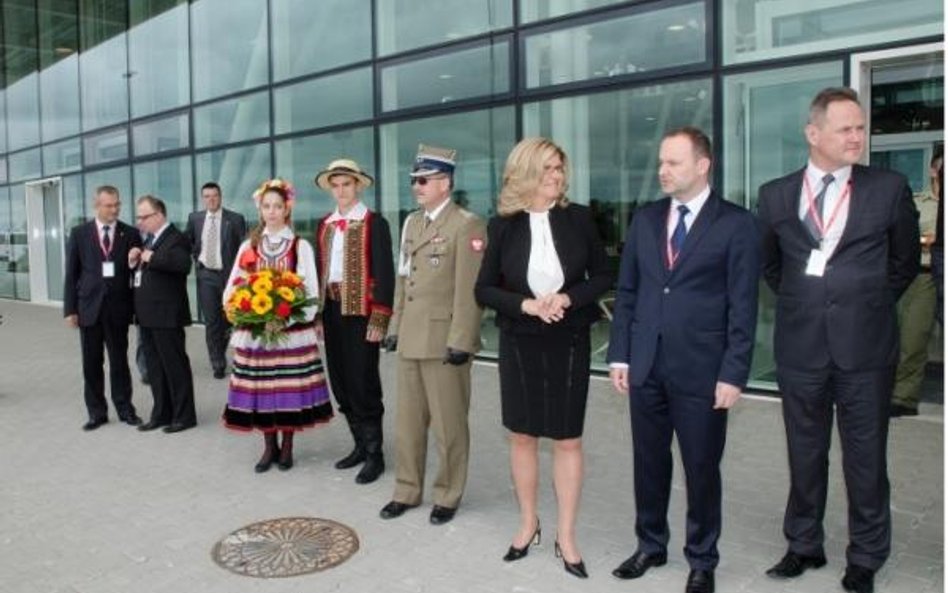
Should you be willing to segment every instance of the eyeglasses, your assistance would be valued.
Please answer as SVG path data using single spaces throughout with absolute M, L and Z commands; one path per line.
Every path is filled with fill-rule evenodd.
M 410 181 L 412 186 L 416 185 L 425 186 L 430 180 L 437 179 L 443 179 L 447 177 L 443 175 L 434 175 L 436 176 L 422 177 L 412 177 Z
M 136 216 L 136 220 L 140 222 L 144 221 L 156 215 L 158 213 L 154 212 L 148 214 Z

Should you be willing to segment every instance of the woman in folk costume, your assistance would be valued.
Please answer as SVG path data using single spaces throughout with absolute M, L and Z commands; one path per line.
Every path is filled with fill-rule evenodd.
M 288 470 L 293 466 L 292 446 L 295 432 L 329 420 L 333 415 L 313 322 L 317 312 L 316 305 L 305 307 L 302 321 L 289 321 L 277 341 L 267 341 L 247 328 L 236 327 L 231 342 L 235 350 L 233 368 L 223 420 L 228 428 L 245 431 L 259 430 L 263 433 L 265 449 L 254 470 L 265 473 L 275 461 L 281 470 Z M 296 191 L 290 183 L 277 179 L 265 181 L 253 195 L 261 218 L 259 223 L 240 247 L 224 293 L 224 305 L 228 303 L 242 276 L 266 270 L 295 272 L 300 278 L 307 298 L 314 298 L 319 294 L 314 252 L 310 243 L 296 236 L 289 224 Z M 282 433 L 282 443 L 278 443 L 278 433 Z

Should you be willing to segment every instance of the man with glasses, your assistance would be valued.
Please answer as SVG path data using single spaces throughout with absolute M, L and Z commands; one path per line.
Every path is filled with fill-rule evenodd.
M 149 431 L 162 427 L 165 433 L 175 433 L 195 426 L 196 420 L 191 365 L 186 351 L 184 327 L 191 324 L 190 309 L 186 283 L 191 266 L 191 250 L 187 237 L 167 221 L 164 201 L 146 194 L 137 201 L 137 224 L 144 236 L 143 248 L 134 247 L 128 254 L 128 265 L 135 270 L 133 279 L 135 312 L 141 331 L 154 403 L 149 422 L 140 426 L 138 430 Z
M 481 310 L 475 301 L 473 289 L 485 247 L 486 228 L 482 219 L 456 205 L 450 198 L 454 182 L 455 150 L 420 145 L 411 176 L 413 193 L 420 208 L 406 218 L 402 231 L 393 315 L 386 344 L 387 350 L 398 349 L 397 381 L 399 398 L 396 419 L 396 484 L 392 499 L 379 513 L 382 518 L 391 519 L 420 504 L 422 499 L 429 425 L 435 435 L 440 464 L 433 488 L 434 503 L 429 519 L 432 524 L 441 525 L 453 519 L 466 483 L 469 451 L 468 411 L 469 407 L 471 359 L 480 346 Z
M 72 228 L 67 245 L 64 288 L 64 314 L 67 325 L 80 330 L 85 401 L 89 420 L 81 427 L 88 432 L 107 422 L 107 406 L 104 395 L 105 384 L 103 348 L 108 352 L 112 400 L 120 420 L 130 425 L 142 424 L 131 401 L 132 387 L 127 355 L 128 343 L 128 329 L 132 319 L 133 310 L 128 254 L 130 249 L 137 249 L 143 244 L 137 229 L 118 220 L 120 209 L 119 191 L 113 186 L 104 185 L 96 189 L 94 203 L 95 219 Z

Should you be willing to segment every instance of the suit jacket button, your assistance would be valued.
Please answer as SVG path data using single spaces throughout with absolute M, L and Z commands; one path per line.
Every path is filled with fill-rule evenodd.
M 670 288 L 668 287 L 664 287 L 663 292 L 665 294 L 669 294 L 670 292 Z

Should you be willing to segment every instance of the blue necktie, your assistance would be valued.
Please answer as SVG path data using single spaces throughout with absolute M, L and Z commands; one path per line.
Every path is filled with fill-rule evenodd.
M 144 243 L 143 245 L 145 249 L 149 249 L 152 247 L 154 240 L 154 235 L 150 233 L 148 233 L 145 237 Z
M 679 215 L 678 221 L 670 240 L 670 244 L 672 253 L 672 260 L 676 259 L 682 248 L 685 242 L 687 232 L 687 228 L 685 224 L 685 219 L 690 211 L 686 205 L 679 205 L 677 208 Z

